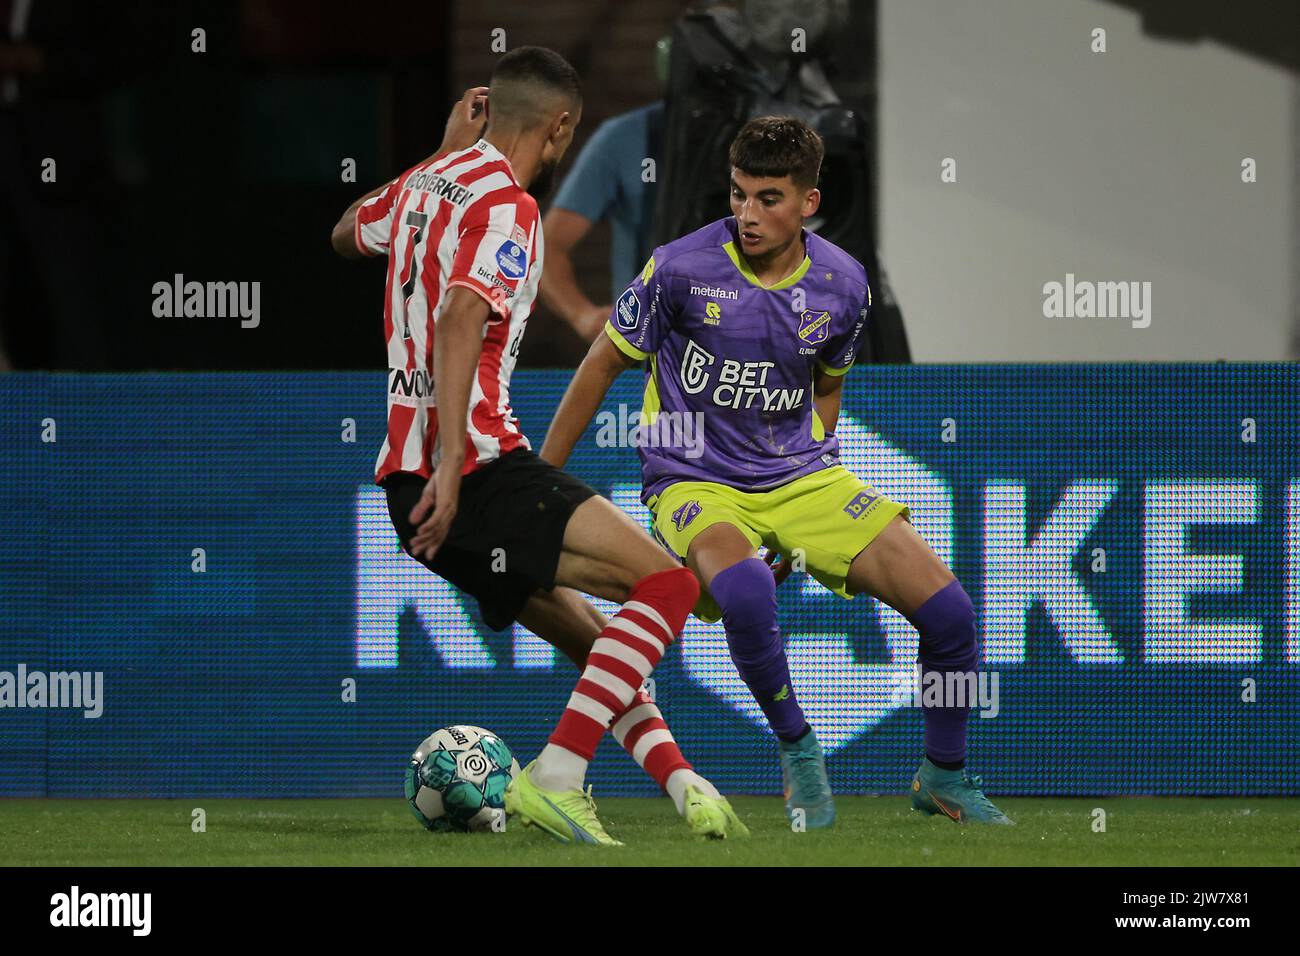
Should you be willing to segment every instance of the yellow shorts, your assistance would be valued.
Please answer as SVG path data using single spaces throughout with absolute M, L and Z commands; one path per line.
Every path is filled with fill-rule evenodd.
M 717 522 L 734 526 L 756 548 L 763 547 L 795 559 L 802 557 L 803 569 L 831 591 L 847 599 L 852 597 L 845 586 L 850 563 L 897 515 L 911 521 L 908 507 L 885 497 L 841 466 L 833 466 L 804 476 L 775 489 L 763 492 L 748 492 L 714 482 L 685 481 L 672 484 L 650 502 L 655 536 L 677 556 L 684 559 L 695 536 Z M 708 592 L 703 590 L 695 611 L 697 617 L 710 622 L 721 619 L 721 610 Z

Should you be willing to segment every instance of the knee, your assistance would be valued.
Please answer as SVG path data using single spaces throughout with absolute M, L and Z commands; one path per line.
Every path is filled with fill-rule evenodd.
M 616 589 L 622 592 L 615 600 L 619 603 L 626 601 L 645 579 L 669 572 L 683 572 L 675 575 L 665 575 L 664 579 L 676 582 L 679 587 L 694 587 L 698 596 L 699 585 L 693 573 L 650 538 L 642 536 L 645 540 L 636 542 L 636 549 L 624 555 L 624 564 L 611 566 L 610 571 L 613 575 Z M 685 583 L 688 576 L 691 580 L 691 586 Z
M 647 604 L 661 614 L 670 631 L 669 642 L 675 639 L 684 626 L 687 618 L 697 602 L 700 592 L 700 586 L 694 572 L 679 564 L 671 563 L 668 568 L 649 574 L 637 581 L 630 591 L 627 602 L 639 602 Z
M 922 656 L 931 664 L 935 666 L 969 669 L 975 666 L 978 658 L 978 648 L 976 636 L 976 615 L 973 602 L 958 580 L 954 580 L 919 608 L 914 621 L 920 631 Z
M 710 589 L 721 610 L 733 658 L 742 661 L 769 654 L 780 645 L 776 623 L 776 606 L 775 583 L 771 569 L 759 558 L 751 558 L 739 562 L 714 576 Z
M 729 626 L 758 624 L 775 619 L 776 604 L 774 575 L 768 565 L 757 557 L 738 562 L 714 576 L 709 589 L 723 613 L 724 622 Z

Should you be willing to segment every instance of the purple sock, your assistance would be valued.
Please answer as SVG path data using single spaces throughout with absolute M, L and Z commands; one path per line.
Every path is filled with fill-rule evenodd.
M 909 619 L 920 635 L 920 664 L 923 672 L 973 672 L 978 670 L 978 650 L 975 631 L 975 615 L 972 602 L 960 583 L 955 580 L 923 602 Z M 924 740 L 926 756 L 933 762 L 948 769 L 960 769 L 965 763 L 969 706 L 924 707 Z
M 791 685 L 783 640 L 777 625 L 775 584 L 772 571 L 764 561 L 755 557 L 740 562 L 715 575 L 709 589 L 722 611 L 730 653 L 739 673 L 765 714 L 774 733 L 781 740 L 794 741 L 803 735 L 808 726 Z

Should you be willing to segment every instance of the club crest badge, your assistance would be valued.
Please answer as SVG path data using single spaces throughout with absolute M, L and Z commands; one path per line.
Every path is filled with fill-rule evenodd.
M 692 500 L 685 503 L 673 512 L 672 518 L 676 527 L 679 532 L 684 530 L 701 512 L 701 507 L 697 501 Z
M 810 345 L 820 345 L 825 343 L 828 338 L 831 318 L 829 313 L 824 311 L 804 310 L 800 315 L 800 322 L 798 334 L 801 339 Z

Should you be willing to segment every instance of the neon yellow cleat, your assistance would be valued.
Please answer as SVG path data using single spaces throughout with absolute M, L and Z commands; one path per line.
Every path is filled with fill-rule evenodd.
M 537 761 L 533 761 L 512 780 L 505 791 L 504 802 L 506 813 L 517 817 L 526 826 L 536 826 L 561 842 L 620 846 L 624 844 L 609 836 L 598 819 L 590 787 L 586 790 L 551 791 L 540 788 L 531 780 L 530 773 Z
M 693 834 L 714 839 L 740 838 L 749 837 L 750 832 L 734 811 L 725 797 L 712 798 L 695 787 L 691 786 L 685 790 L 684 817 Z

